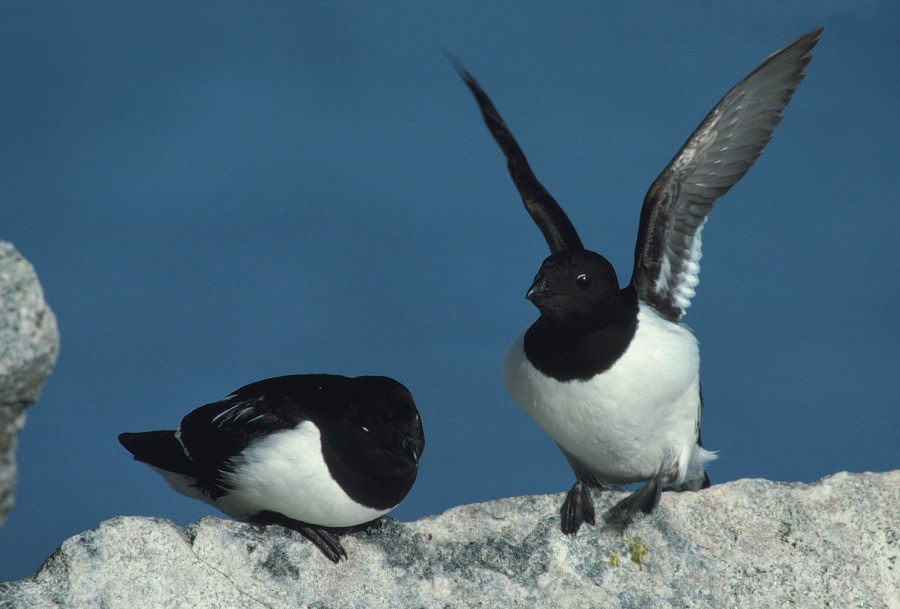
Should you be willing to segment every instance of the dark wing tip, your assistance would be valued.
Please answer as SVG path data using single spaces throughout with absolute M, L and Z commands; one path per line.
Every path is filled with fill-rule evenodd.
M 813 29 L 806 33 L 800 36 L 793 42 L 786 46 L 791 46 L 795 44 L 803 43 L 802 46 L 806 46 L 807 50 L 811 50 L 817 43 L 822 33 L 827 27 L 823 25 Z
M 790 93 L 785 101 L 785 106 L 790 100 L 793 92 L 805 76 L 804 70 L 812 58 L 811 51 L 818 43 L 825 26 L 819 26 L 796 38 L 770 55 L 734 87 L 736 89 L 746 81 L 750 80 L 754 75 L 763 70 L 771 63 L 785 57 L 795 56 L 793 63 L 796 76 Z
M 471 87 L 470 83 L 474 83 L 476 87 L 478 86 L 475 80 L 467 70 L 460 59 L 442 47 L 441 50 L 453 68 L 462 79 Z
M 453 67 L 465 83 L 477 101 L 485 123 L 507 160 L 508 170 L 528 212 L 540 230 L 552 253 L 563 251 L 578 251 L 584 249 L 575 229 L 568 217 L 555 200 L 537 179 L 530 167 L 524 154 L 514 137 L 488 96 L 458 58 L 444 50 L 445 54 Z

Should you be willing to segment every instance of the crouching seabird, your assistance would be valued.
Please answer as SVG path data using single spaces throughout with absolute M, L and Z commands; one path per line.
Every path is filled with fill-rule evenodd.
M 688 328 L 679 323 L 698 285 L 702 227 L 716 200 L 725 193 L 747 172 L 767 143 L 800 81 L 821 32 L 822 27 L 807 33 L 774 54 L 731 89 L 712 110 L 649 189 L 642 207 L 631 282 L 621 290 L 613 266 L 601 255 L 585 249 L 569 218 L 533 174 L 521 149 L 484 91 L 469 73 L 451 58 L 479 105 L 486 124 L 505 155 L 511 176 L 527 209 L 541 231 L 551 250 L 526 295 L 539 310 L 541 315 L 509 348 L 502 368 L 508 392 L 558 444 L 577 477 L 561 508 L 562 532 L 573 535 L 583 522 L 594 523 L 595 515 L 590 489 L 616 488 L 639 481 L 648 483 L 614 507 L 612 513 L 627 518 L 639 511 L 649 514 L 658 504 L 662 490 L 696 490 L 710 486 L 704 466 L 716 456 L 702 447 L 700 440 L 701 398 L 698 343 Z
M 419 415 L 410 392 L 394 379 L 378 376 L 347 377 L 323 374 L 280 376 L 246 385 L 219 401 L 201 407 L 186 415 L 176 430 L 121 434 L 118 441 L 138 459 L 156 471 L 178 492 L 211 505 L 233 518 L 262 525 L 278 524 L 302 533 L 335 563 L 347 555 L 336 535 L 371 523 L 398 505 L 413 485 L 425 440 Z

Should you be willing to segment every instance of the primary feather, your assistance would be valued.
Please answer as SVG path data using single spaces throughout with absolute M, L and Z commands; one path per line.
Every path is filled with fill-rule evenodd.
M 816 45 L 823 28 L 819 28 L 802 36 L 772 55 L 728 92 L 712 110 L 650 187 L 643 205 L 631 283 L 637 288 L 639 298 L 655 307 L 665 318 L 676 321 L 684 315 L 699 282 L 702 228 L 715 202 L 743 177 L 759 156 L 783 117 L 783 111 L 804 76 L 803 70 L 811 58 L 809 52 Z

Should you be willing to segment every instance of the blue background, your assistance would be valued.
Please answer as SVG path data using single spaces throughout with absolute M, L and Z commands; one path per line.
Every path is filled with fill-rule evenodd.
M 721 453 L 709 471 L 714 483 L 749 477 L 809 481 L 837 471 L 889 470 L 899 466 L 897 381 L 900 350 L 898 174 L 900 170 L 900 13 L 897 2 L 774 2 L 503 3 L 409 3 L 350 7 L 341 3 L 1 3 L 0 16 L 0 238 L 12 241 L 36 267 L 62 333 L 61 357 L 20 438 L 17 504 L 0 532 L 0 582 L 27 576 L 68 537 L 119 514 L 162 516 L 186 525 L 214 510 L 171 492 L 155 473 L 132 460 L 116 441 L 117 433 L 173 427 L 185 413 L 250 381 L 287 373 L 390 374 L 412 389 L 426 426 L 427 444 L 417 485 L 393 516 L 407 521 L 467 502 L 568 489 L 574 478 L 553 443 L 504 393 L 499 366 L 508 343 L 537 316 L 523 296 L 547 249 L 526 213 L 470 95 L 440 50 L 455 53 L 490 93 L 544 183 L 566 209 L 587 245 L 607 256 L 627 282 L 640 205 L 648 186 L 719 97 L 769 54 L 816 25 L 828 25 L 803 82 L 771 144 L 746 178 L 721 201 L 705 229 L 702 284 L 686 319 L 701 343 L 705 445 Z

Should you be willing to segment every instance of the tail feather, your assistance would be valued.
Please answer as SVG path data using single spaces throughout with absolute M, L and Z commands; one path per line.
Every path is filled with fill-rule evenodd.
M 195 466 L 185 453 L 172 430 L 157 431 L 134 433 L 123 433 L 118 436 L 119 442 L 138 460 L 158 469 L 189 476 L 195 476 Z
M 704 449 L 699 442 L 693 447 L 693 452 L 687 470 L 686 475 L 680 481 L 673 484 L 668 484 L 664 486 L 664 491 L 673 491 L 677 492 L 702 490 L 709 487 L 711 483 L 708 475 L 706 471 L 706 465 L 717 458 L 716 452 Z

